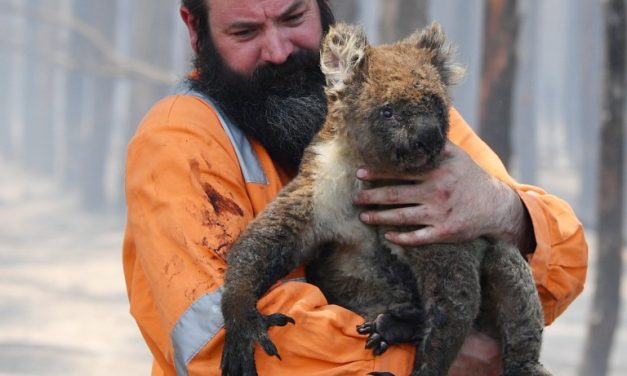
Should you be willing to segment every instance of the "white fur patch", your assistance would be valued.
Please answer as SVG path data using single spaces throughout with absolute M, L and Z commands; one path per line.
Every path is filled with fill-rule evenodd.
M 329 142 L 317 145 L 314 150 L 318 155 L 316 162 L 317 167 L 314 185 L 314 213 L 315 223 L 322 228 L 315 231 L 317 233 L 329 233 L 334 235 L 332 240 L 342 243 L 356 244 L 358 248 L 363 247 L 360 252 L 376 243 L 376 230 L 372 227 L 366 225 L 358 218 L 360 210 L 351 203 L 355 194 L 363 188 L 363 183 L 356 178 L 355 174 L 360 162 L 343 151 L 347 148 L 339 144 L 337 139 Z

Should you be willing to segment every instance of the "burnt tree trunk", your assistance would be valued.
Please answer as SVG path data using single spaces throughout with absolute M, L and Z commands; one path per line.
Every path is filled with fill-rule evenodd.
M 581 137 L 586 146 L 585 156 L 581 161 L 581 192 L 578 196 L 577 208 L 579 217 L 585 225 L 591 225 L 595 223 L 597 208 L 595 197 L 598 190 L 598 162 L 600 145 L 599 138 L 598 124 L 600 124 L 601 100 L 600 96 L 602 81 L 601 77 L 603 60 L 603 27 L 602 6 L 600 2 L 593 2 L 586 0 L 580 0 L 580 9 L 581 18 L 577 24 L 578 33 L 573 36 L 580 44 L 579 54 L 580 68 L 576 73 L 580 77 L 581 83 L 578 103 L 573 107 L 573 113 L 578 116 L 582 124 L 581 131 Z
M 622 193 L 623 173 L 623 137 L 625 94 L 626 63 L 625 59 L 626 39 L 625 4 L 624 0 L 609 0 L 604 5 L 605 37 L 605 57 L 603 102 L 601 128 L 600 150 L 597 201 L 598 252 L 596 282 L 596 288 L 589 322 L 588 333 L 579 374 L 583 376 L 602 376 L 607 374 L 608 362 L 617 323 L 620 297 L 621 260 L 623 232 L 622 219 L 623 197 Z
M 106 206 L 105 194 L 103 182 L 105 155 L 108 145 L 111 122 L 111 110 L 113 81 L 99 70 L 103 68 L 101 51 L 97 50 L 95 45 L 87 44 L 88 55 L 84 59 L 91 64 L 90 69 L 84 77 L 82 89 L 83 100 L 90 110 L 84 113 L 80 125 L 80 142 L 78 149 L 78 184 L 82 205 L 89 210 L 94 211 L 103 210 Z M 114 23 L 109 20 L 115 20 L 115 2 L 104 2 L 91 0 L 80 16 L 83 22 L 87 22 L 110 43 L 113 38 Z
M 28 32 L 27 17 L 21 9 L 19 0 L 10 0 L 7 8 L 1 9 L 11 16 L 9 24 L 9 33 L 12 37 L 13 44 L 8 45 L 12 50 L 7 73 L 7 79 L 4 83 L 3 91 L 7 94 L 6 101 L 6 115 L 2 117 L 6 125 L 0 126 L 3 130 L 1 136 L 7 148 L 5 154 L 8 160 L 17 161 L 22 161 L 26 152 L 24 136 L 25 132 L 25 121 L 27 105 L 26 86 L 26 78 L 29 73 L 26 68 L 28 58 L 29 46 L 27 41 L 30 37 Z
M 392 43 L 409 35 L 417 29 L 426 26 L 428 18 L 428 0 L 385 0 L 381 6 L 380 41 L 384 43 Z
M 512 112 L 514 128 L 512 135 L 513 150 L 512 154 L 516 157 L 517 163 L 516 178 L 528 184 L 537 184 L 538 155 L 537 128 L 539 116 L 538 96 L 533 94 L 537 89 L 541 58 L 541 52 L 538 46 L 541 31 L 539 30 L 541 9 L 537 5 L 523 2 L 520 9 L 521 22 L 518 37 L 519 49 L 520 53 L 517 57 L 519 66 L 516 73 L 517 84 L 514 89 L 515 97 Z
M 52 154 L 54 177 L 57 183 L 62 183 L 66 181 L 68 174 L 68 168 L 67 170 L 69 156 L 68 149 L 69 145 L 68 138 L 68 120 L 69 104 L 67 100 L 68 84 L 68 66 L 63 66 L 59 64 L 55 64 L 52 73 L 52 83 L 53 91 L 51 100 L 52 104 Z M 58 51 L 62 51 L 65 55 L 69 56 L 70 48 L 70 32 L 67 28 L 59 27 L 55 29 L 54 44 Z M 70 18 L 72 14 L 72 5 L 71 0 L 56 0 L 55 7 L 59 17 L 64 18 Z
M 51 176 L 53 171 L 52 156 L 52 145 L 50 141 L 52 137 L 51 106 L 50 94 L 52 90 L 52 66 L 44 59 L 53 52 L 52 50 L 53 42 L 52 37 L 55 31 L 55 26 L 45 22 L 37 22 L 28 27 L 28 45 L 31 53 L 41 58 L 26 60 L 26 74 L 25 87 L 28 104 L 27 110 L 24 114 L 24 131 L 23 135 L 24 149 L 23 158 L 24 166 L 29 170 L 44 175 Z M 27 9 L 48 9 L 49 2 L 32 0 L 22 2 Z
M 510 138 L 513 108 L 513 98 L 517 57 L 516 51 L 519 20 L 517 14 L 517 0 L 487 0 L 485 8 L 484 51 L 480 99 L 480 132 L 483 139 L 492 147 L 502 160 L 505 165 L 509 165 L 512 147 Z

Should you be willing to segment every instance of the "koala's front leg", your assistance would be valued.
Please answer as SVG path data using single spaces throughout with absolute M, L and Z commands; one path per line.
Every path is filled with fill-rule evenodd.
M 262 315 L 256 308 L 258 298 L 276 282 L 309 257 L 308 253 L 314 246 L 312 218 L 312 197 L 309 187 L 300 185 L 296 179 L 254 220 L 231 248 L 227 256 L 227 267 L 224 291 L 221 304 L 226 334 L 221 366 L 223 376 L 255 375 L 254 350 L 255 344 L 259 343 L 268 355 L 280 357 L 277 349 L 268 337 L 267 330 L 270 326 L 284 326 L 289 322 L 294 323 L 293 318 L 280 314 Z

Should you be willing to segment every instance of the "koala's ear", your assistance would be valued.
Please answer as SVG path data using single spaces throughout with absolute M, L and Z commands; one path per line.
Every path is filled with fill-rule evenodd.
M 459 83 L 465 74 L 465 70 L 462 66 L 455 63 L 454 58 L 456 50 L 447 40 L 441 26 L 438 22 L 433 21 L 430 25 L 423 29 L 415 32 L 403 42 L 411 44 L 419 48 L 427 50 L 431 53 L 431 62 L 437 69 L 443 81 L 448 87 Z
M 362 27 L 339 23 L 331 27 L 324 39 L 321 51 L 321 70 L 325 74 L 328 94 L 341 95 L 347 84 L 363 77 L 363 69 L 365 65 L 366 51 L 368 44 L 365 32 Z

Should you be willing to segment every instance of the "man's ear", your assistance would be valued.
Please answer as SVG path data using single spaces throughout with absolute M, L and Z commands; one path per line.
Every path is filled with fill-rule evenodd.
M 441 26 L 438 22 L 434 21 L 430 25 L 423 29 L 415 32 L 400 43 L 407 43 L 413 45 L 418 48 L 424 49 L 431 54 L 431 62 L 437 69 L 445 85 L 450 86 L 454 85 L 460 82 L 464 75 L 465 70 L 462 66 L 455 63 L 454 58 L 456 50 L 447 40 Z
M 198 53 L 198 20 L 195 16 L 190 13 L 189 9 L 185 6 L 180 6 L 180 15 L 188 30 L 189 37 L 192 50 Z
M 363 69 L 365 65 L 366 55 L 366 50 L 368 46 L 365 32 L 362 27 L 338 23 L 331 27 L 323 41 L 321 52 L 321 69 L 326 77 L 327 89 L 327 94 L 337 96 L 342 94 L 347 85 L 352 81 L 361 79 L 363 76 Z

